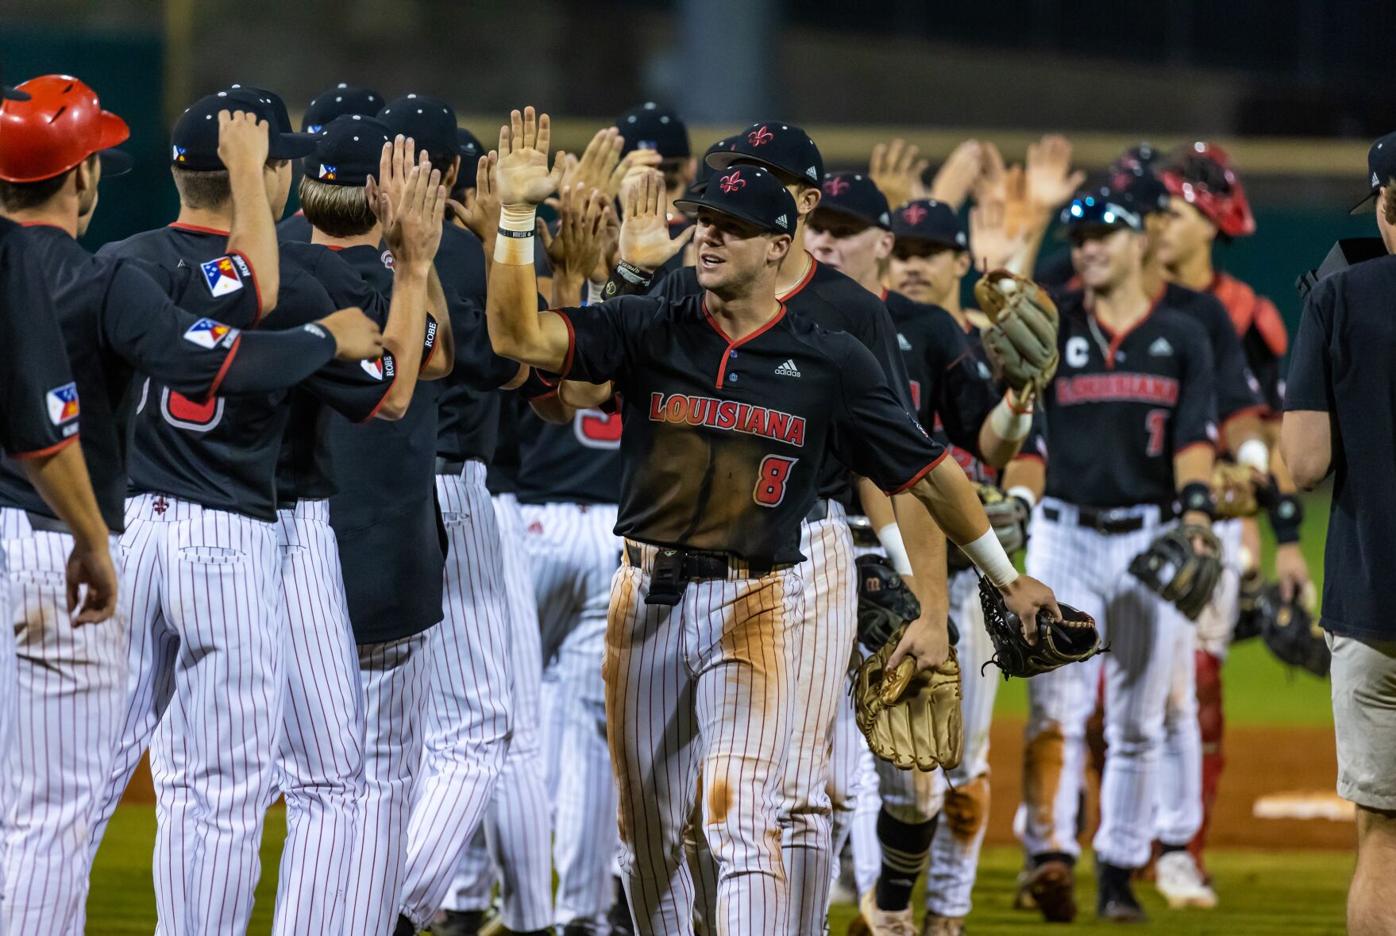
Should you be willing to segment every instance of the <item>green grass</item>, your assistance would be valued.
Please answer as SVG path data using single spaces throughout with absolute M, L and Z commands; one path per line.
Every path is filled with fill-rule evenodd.
M 1164 934 L 1336 934 L 1341 933 L 1345 890 L 1351 865 L 1348 855 L 1322 851 L 1292 852 L 1231 851 L 1213 850 L 1208 858 L 1222 905 L 1213 911 L 1169 911 L 1147 883 L 1137 890 L 1154 922 L 1133 932 Z M 147 936 L 153 930 L 155 915 L 149 865 L 154 835 L 153 807 L 126 806 L 116 813 L 95 866 L 89 905 L 88 932 L 105 936 Z M 1010 909 L 1021 852 L 1013 847 L 986 848 L 975 893 L 972 932 L 977 936 L 988 934 L 1019 934 L 1042 927 L 1039 916 Z M 250 934 L 269 934 L 284 813 L 274 808 L 268 815 L 268 831 L 262 852 L 263 868 Z M 1094 888 L 1088 866 L 1084 866 L 1077 897 L 1082 907 L 1081 921 L 1068 931 L 1076 936 L 1119 931 L 1093 922 Z M 831 912 L 832 934 L 840 936 L 855 912 L 852 906 L 840 905 Z
M 1224 669 L 1224 700 L 1226 719 L 1230 725 L 1332 725 L 1332 716 L 1328 682 L 1282 664 L 1257 639 L 1233 646 Z M 1326 488 L 1305 498 L 1305 516 L 1301 540 L 1316 587 L 1321 591 L 1323 575 L 1323 550 L 1329 511 L 1329 492 Z M 996 703 L 996 712 L 1023 719 L 1027 713 L 1026 683 L 1020 679 L 1001 683 Z M 1262 560 L 1268 575 L 1273 573 L 1273 544 L 1267 522 L 1262 521 Z

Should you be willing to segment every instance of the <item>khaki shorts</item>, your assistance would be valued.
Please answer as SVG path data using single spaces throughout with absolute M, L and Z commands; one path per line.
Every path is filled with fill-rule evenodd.
M 1396 641 L 1367 641 L 1330 634 L 1326 640 L 1332 652 L 1331 683 L 1338 766 L 1337 792 L 1340 796 L 1361 806 L 1384 811 L 1396 810 Z

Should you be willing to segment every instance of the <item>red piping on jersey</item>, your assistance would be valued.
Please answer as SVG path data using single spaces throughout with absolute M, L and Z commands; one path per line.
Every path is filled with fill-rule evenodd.
M 26 460 L 44 457 L 56 453 L 74 442 L 78 441 L 79 435 L 76 431 L 74 434 L 55 444 L 42 449 L 22 453 L 6 452 L 7 457 L 17 460 Z
M 812 279 L 820 263 L 811 255 L 805 252 L 810 264 L 805 274 L 800 281 L 793 286 L 790 290 L 783 294 L 777 295 L 777 299 L 783 303 L 787 300 L 793 297 L 805 288 Z
M 27 220 L 19 222 L 19 226 L 27 228 L 38 227 L 47 227 L 52 228 L 73 237 L 72 232 L 58 224 L 49 221 L 35 220 Z
M 1149 308 L 1145 314 L 1119 334 L 1115 334 L 1092 312 L 1092 317 L 1103 331 L 1110 336 L 1110 342 L 1107 359 L 1104 364 L 1108 370 L 1114 370 L 1116 352 L 1125 339 L 1149 320 L 1157 309 L 1162 296 L 1160 292 L 1160 296 L 1151 301 Z
M 567 329 L 568 335 L 568 348 L 561 368 L 558 373 L 558 383 L 560 384 L 569 374 L 574 362 L 575 346 L 576 342 L 574 326 L 569 316 L 561 310 L 553 310 L 562 320 Z
M 234 341 L 232 347 L 202 400 L 197 402 L 207 402 L 215 396 L 240 348 L 241 334 Z
M 723 340 L 727 342 L 727 346 L 723 353 L 716 379 L 715 387 L 722 388 L 724 383 L 727 364 L 731 357 L 731 353 L 734 349 L 751 341 L 762 335 L 773 327 L 784 317 L 786 310 L 785 304 L 781 300 L 778 312 L 759 328 L 742 338 L 735 341 L 728 337 L 708 310 L 705 297 L 700 303 L 701 309 L 708 324 Z
M 258 326 L 264 316 L 265 312 L 259 281 L 254 267 L 249 257 L 241 251 L 235 250 L 229 252 L 230 256 L 235 255 L 241 258 L 248 268 L 257 302 L 257 313 L 252 324 L 253 329 Z
M 177 221 L 169 223 L 168 227 L 188 232 L 215 235 L 227 237 L 230 232 L 225 230 L 189 224 Z
M 1010 464 L 1014 462 L 1023 461 L 1030 461 L 1045 464 L 1046 459 L 1042 455 L 1034 453 L 1025 453 L 1016 455 L 1010 460 Z
M 889 295 L 889 291 L 885 286 L 880 290 L 879 297 L 880 301 L 885 303 Z
M 950 451 L 947 447 L 942 453 L 920 470 L 907 481 L 896 489 L 885 491 L 889 496 L 893 496 L 905 492 L 915 485 L 938 466 L 942 461 L 950 455 Z

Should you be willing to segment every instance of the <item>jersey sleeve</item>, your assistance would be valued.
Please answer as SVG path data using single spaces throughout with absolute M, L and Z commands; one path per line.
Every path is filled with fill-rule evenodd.
M 647 320 L 653 317 L 654 301 L 635 297 L 619 297 L 600 303 L 578 308 L 569 308 L 556 311 L 568 329 L 569 348 L 560 373 L 561 378 L 599 383 L 622 378 L 631 363 L 632 351 Z
M 979 432 L 984 421 L 1000 399 L 1000 394 L 987 367 L 975 354 L 967 338 L 947 313 L 936 317 L 945 320 L 933 329 L 937 351 L 932 352 L 940 369 L 933 392 L 932 403 L 947 436 L 953 444 L 979 457 Z
M 896 328 L 885 305 L 869 293 L 866 312 L 860 308 L 855 314 L 859 327 L 854 334 L 872 354 L 886 375 L 897 399 L 907 411 L 914 412 L 915 408 L 910 392 L 910 381 L 896 337 Z
M 840 400 L 831 437 L 833 451 L 842 463 L 857 473 L 866 476 L 889 494 L 899 493 L 911 487 L 934 468 L 948 453 L 947 449 L 933 440 L 896 396 L 884 370 L 868 350 L 849 340 L 845 352 L 841 348 L 839 359 Z
M 321 401 L 343 415 L 352 422 L 364 422 L 375 416 L 396 379 L 396 363 L 391 354 L 385 353 L 381 358 L 371 361 L 352 361 L 332 360 L 299 384 Z
M 1215 371 L 1210 342 L 1200 328 L 1192 327 L 1188 337 L 1197 336 L 1186 344 L 1187 352 L 1183 357 L 1182 378 L 1180 382 L 1178 401 L 1171 428 L 1174 455 L 1191 446 L 1200 444 L 1215 445 L 1217 436 L 1216 421 L 1216 392 Z
M 1237 416 L 1262 408 L 1264 404 L 1259 392 L 1259 385 L 1249 366 L 1240 340 L 1225 309 L 1217 298 L 1202 292 L 1197 300 L 1209 306 L 1206 322 L 1216 369 L 1217 415 L 1223 423 Z
M 0 367 L 0 446 L 10 458 L 25 459 L 50 454 L 77 439 L 79 424 L 79 401 L 64 344 L 48 294 L 25 259 L 18 235 L 11 233 L 0 241 L 0 347 L 5 348 L 11 366 Z
M 481 306 L 473 300 L 460 296 L 452 298 L 448 295 L 447 303 L 455 350 L 452 381 L 479 391 L 499 389 L 518 375 L 520 364 L 495 353 L 489 339 L 485 314 Z
M 1333 411 L 1332 359 L 1329 350 L 1335 295 L 1331 278 L 1321 282 L 1312 290 L 1307 298 L 1291 354 L 1285 392 L 1284 409 L 1329 412 Z

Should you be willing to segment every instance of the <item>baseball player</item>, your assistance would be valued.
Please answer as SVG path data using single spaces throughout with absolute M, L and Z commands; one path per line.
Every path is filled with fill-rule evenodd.
M 790 632 L 794 656 L 806 662 L 794 672 L 803 715 L 795 725 L 780 809 L 783 851 L 791 888 L 791 905 L 800 915 L 799 930 L 812 931 L 823 925 L 833 864 L 829 772 L 833 728 L 853 643 L 857 599 L 852 542 L 845 516 L 854 496 L 848 468 L 827 458 L 820 467 L 819 496 L 802 530 L 805 565 L 800 575 L 805 590 L 804 623 Z M 718 171 L 740 163 L 762 166 L 783 182 L 796 200 L 792 250 L 782 259 L 777 296 L 795 316 L 854 336 L 877 357 L 906 410 L 914 409 L 890 317 L 880 301 L 847 276 L 819 262 L 804 249 L 805 220 L 821 200 L 822 159 L 815 144 L 801 128 L 771 121 L 756 124 L 733 139 L 729 148 L 709 152 L 708 163 Z M 921 513 L 905 503 L 896 506 L 897 534 L 911 540 L 907 565 L 926 564 L 916 581 L 929 584 L 937 573 L 935 534 Z M 657 288 L 669 299 L 702 294 L 695 268 L 684 268 L 660 279 Z M 708 870 L 699 877 L 700 905 L 710 910 L 715 894 L 712 859 L 699 857 Z M 945 606 L 927 596 L 923 606 L 929 620 L 933 608 Z M 622 260 L 634 266 L 631 254 L 622 247 Z
M 344 115 L 375 116 L 384 105 L 384 100 L 378 92 L 367 88 L 352 86 L 344 82 L 339 82 L 333 87 L 318 94 L 308 103 L 302 118 L 302 132 L 317 136 L 337 118 Z M 305 219 L 303 210 L 299 209 L 291 215 L 279 221 L 277 225 L 278 238 L 283 242 L 294 242 L 309 243 L 311 235 L 311 224 Z
M 945 309 L 924 305 L 883 287 L 883 273 L 894 246 L 893 218 L 884 196 L 866 175 L 851 172 L 826 175 L 820 205 L 808 221 L 807 241 L 815 258 L 843 270 L 870 291 L 881 293 L 897 328 L 918 416 L 924 425 L 932 425 L 946 445 L 958 446 L 957 461 L 977 476 L 997 471 L 985 464 L 980 471 L 978 453 L 985 452 L 992 463 L 1002 464 L 1012 457 L 1031 427 L 1031 407 L 1019 407 L 1011 396 L 998 393 L 987 362 L 973 352 L 960 322 Z M 876 820 L 878 837 L 887 845 L 876 889 L 866 888 L 862 899 L 864 920 L 877 932 L 891 925 L 890 913 L 910 921 L 910 890 L 928 857 L 944 791 L 936 776 L 923 776 L 877 762 L 884 808 Z M 951 613 L 966 621 L 970 602 L 977 604 L 976 578 L 967 571 L 958 577 L 949 601 Z M 971 800 L 972 773 L 952 804 L 955 815 L 986 811 L 987 795 Z M 972 671 L 989 658 L 991 650 L 961 636 L 961 667 Z M 844 729 L 839 736 L 853 742 L 854 749 L 837 758 L 845 784 L 857 775 L 858 732 Z M 966 692 L 979 716 L 965 730 L 986 740 L 993 696 L 990 688 L 988 705 Z M 952 258 L 968 267 L 965 236 L 955 220 L 953 246 L 964 258 Z M 982 823 L 977 823 L 965 837 L 973 839 L 981 833 Z M 970 887 L 977 854 L 970 856 Z M 962 917 L 968 908 L 940 916 Z M 873 528 L 883 529 L 883 520 L 873 520 Z M 922 221 L 920 212 L 912 208 L 912 217 Z M 851 708 L 841 715 L 851 720 Z
M 614 123 L 623 138 L 622 158 L 638 150 L 652 150 L 661 158 L 656 168 L 663 174 L 663 209 L 672 239 L 678 237 L 692 223 L 682 212 L 674 210 L 674 201 L 683 197 L 696 180 L 698 168 L 693 155 L 686 125 L 675 111 L 652 102 L 647 102 L 626 112 Z M 665 263 L 664 272 L 671 272 L 686 264 L 681 250 L 675 254 Z
M 1145 293 L 1141 275 L 1145 244 L 1142 214 L 1128 196 L 1106 189 L 1077 197 L 1062 213 L 1084 289 L 1061 299 L 1061 368 L 1044 393 L 1046 471 L 1045 496 L 1036 509 L 1027 568 L 1069 582 L 1068 596 L 1105 628 L 1113 650 L 1103 664 L 1091 661 L 1034 678 L 1029 682 L 1030 718 L 1026 758 L 1053 760 L 1029 789 L 1021 836 L 1033 865 L 1028 886 L 1047 919 L 1072 919 L 1075 914 L 1072 869 L 1077 854 L 1076 813 L 1082 780 L 1084 723 L 1092 708 L 1101 665 L 1104 669 L 1107 754 L 1101 792 L 1101 824 L 1095 838 L 1099 916 L 1116 922 L 1143 919 L 1128 876 L 1149 859 L 1163 722 L 1178 628 L 1189 626 L 1180 613 L 1127 573 L 1127 566 L 1170 521 L 1179 502 L 1184 523 L 1209 526 L 1212 503 L 1209 486 L 1216 405 L 1211 348 L 1205 332 L 1190 316 Z M 1100 436 L 1105 425 L 1116 444 L 1113 460 L 1079 440 Z
M 1277 452 L 1278 424 L 1284 390 L 1279 367 L 1289 341 L 1283 320 L 1274 304 L 1237 279 L 1213 268 L 1213 244 L 1252 234 L 1256 228 L 1243 187 L 1225 151 L 1214 144 L 1199 142 L 1179 147 L 1156 168 L 1172 196 L 1158 249 L 1165 279 L 1218 298 L 1229 314 L 1264 405 L 1262 442 L 1271 448 L 1267 465 L 1255 467 L 1263 474 L 1272 474 L 1282 496 L 1268 512 L 1276 540 L 1275 567 L 1284 599 L 1304 594 L 1311 581 L 1298 537 L 1303 512 L 1287 469 Z M 1229 574 L 1217 591 L 1216 602 L 1199 621 L 1196 661 L 1196 685 L 1202 737 L 1202 823 L 1190 851 L 1199 867 L 1224 761 L 1222 746 L 1223 720 L 1221 668 L 1237 615 L 1238 578 L 1256 568 L 1259 561 L 1259 539 L 1255 522 L 1250 519 L 1219 524 Z M 1251 464 L 1245 453 L 1233 447 L 1239 464 Z
M 131 491 L 123 540 L 128 561 L 131 686 L 115 759 L 89 840 L 92 852 L 146 743 L 151 741 L 159 823 L 156 891 L 161 923 L 175 931 L 212 927 L 236 932 L 245 927 L 257 874 L 257 842 L 273 776 L 284 679 L 274 475 L 287 413 L 280 396 L 190 398 L 153 377 L 142 385 L 131 462 Z M 275 323 L 296 327 L 332 307 L 328 294 L 310 277 L 289 269 L 281 279 L 272 226 L 265 259 L 240 266 L 227 256 L 227 227 L 233 216 L 258 218 L 284 201 L 289 183 L 289 158 L 303 152 L 310 141 L 272 129 L 266 157 L 244 164 L 236 193 L 218 148 L 217 113 L 231 105 L 279 127 L 277 110 L 263 94 L 231 90 L 203 99 L 184 113 L 173 134 L 172 169 L 182 197 L 179 223 L 103 248 L 103 256 L 140 259 L 179 282 L 200 276 L 210 303 L 246 289 L 258 297 L 238 326 L 255 326 L 276 303 Z M 227 327 L 211 321 L 188 340 L 213 345 L 228 339 Z M 213 690 L 228 700 L 213 710 L 192 701 Z M 380 336 L 371 355 L 348 347 L 340 355 L 351 360 L 379 356 Z M 205 581 L 195 601 L 181 583 Z M 217 739 L 231 733 L 247 741 L 231 747 Z M 351 403 L 360 418 L 371 414 L 371 405 Z M 226 887 L 229 872 L 241 885 Z
M 696 209 L 700 296 L 618 298 L 590 308 L 538 313 L 531 253 L 534 207 L 555 188 L 562 167 L 548 171 L 549 121 L 528 108 L 500 130 L 498 180 L 502 211 L 488 304 L 491 340 L 498 352 L 577 380 L 615 380 L 623 400 L 622 456 L 625 462 L 617 532 L 626 537 L 622 568 L 614 580 L 606 643 L 607 723 L 614 768 L 620 787 L 620 827 L 627 894 L 639 933 L 691 933 L 693 884 L 679 851 L 683 827 L 693 813 L 701 772 L 703 830 L 719 866 L 716 916 L 710 922 L 715 933 L 798 931 L 780 851 L 776 813 L 794 707 L 800 704 L 788 671 L 800 664 L 786 635 L 802 611 L 797 526 L 815 500 L 818 466 L 801 466 L 802 452 L 832 445 L 842 460 L 892 490 L 910 488 L 956 542 L 966 544 L 1025 617 L 1058 612 L 1048 588 L 1012 570 L 963 474 L 902 407 L 878 362 L 850 336 L 823 331 L 791 315 L 774 296 L 796 222 L 796 200 L 771 173 L 747 163 L 719 173 L 698 200 L 678 204 Z M 924 667 L 947 656 L 943 619 L 913 631 L 898 650 Z M 663 686 L 658 703 L 648 692 Z

